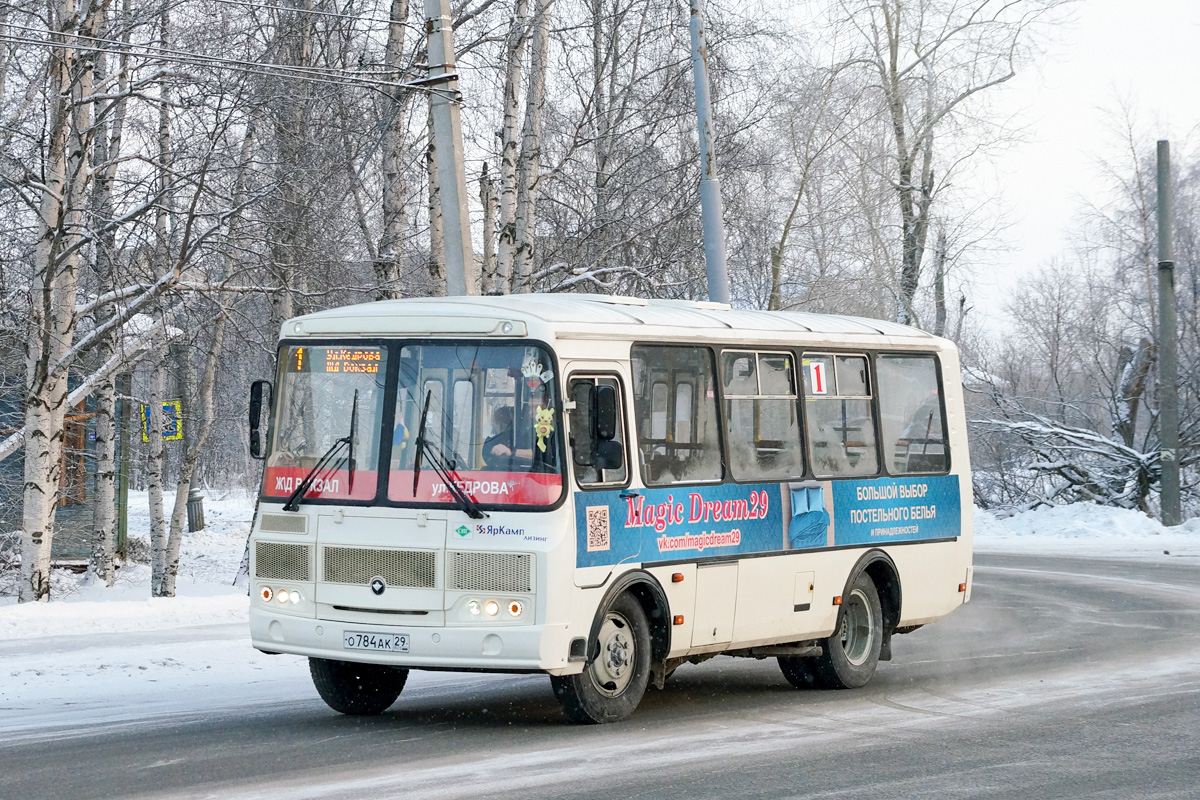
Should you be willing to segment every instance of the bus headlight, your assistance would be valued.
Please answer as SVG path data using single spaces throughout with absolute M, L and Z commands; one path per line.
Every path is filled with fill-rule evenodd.
M 281 604 L 286 604 L 290 601 L 291 597 L 289 592 L 285 589 L 281 589 L 277 594 L 278 599 Z
M 491 617 L 495 617 L 499 612 L 500 608 L 499 604 L 496 600 L 490 599 L 485 601 L 483 609 L 486 614 Z
M 510 600 L 508 604 L 508 611 L 511 616 L 515 618 L 520 617 L 523 612 L 523 604 L 518 600 Z
M 265 602 L 269 602 L 274 598 L 274 593 L 270 586 L 262 586 L 260 590 L 260 595 L 261 599 Z
M 482 607 L 479 601 L 473 599 L 468 602 L 467 607 L 470 614 L 474 616 L 478 616 L 481 613 Z

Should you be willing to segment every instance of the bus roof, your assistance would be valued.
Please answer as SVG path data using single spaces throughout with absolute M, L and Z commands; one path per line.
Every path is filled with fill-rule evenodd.
M 404 299 L 345 306 L 299 317 L 285 322 L 280 333 L 284 339 L 298 336 L 477 335 L 547 338 L 598 337 L 617 339 L 706 335 L 718 340 L 733 332 L 763 332 L 764 337 L 816 335 L 849 335 L 855 337 L 918 340 L 927 345 L 940 341 L 935 336 L 915 328 L 885 321 L 857 317 L 800 312 L 744 310 L 717 303 L 586 294 L 521 294 L 501 296 L 470 296 Z

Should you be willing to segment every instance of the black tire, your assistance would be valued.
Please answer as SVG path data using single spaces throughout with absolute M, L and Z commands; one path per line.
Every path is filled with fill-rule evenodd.
M 867 573 L 859 573 L 844 598 L 839 613 L 837 631 L 823 642 L 823 654 L 811 660 L 810 668 L 816 684 L 825 688 L 840 689 L 858 688 L 866 684 L 876 672 L 883 636 L 883 625 L 881 605 L 874 582 Z
M 596 658 L 588 662 L 581 674 L 551 677 L 553 691 L 564 713 L 572 722 L 590 724 L 616 722 L 629 718 L 638 706 L 648 686 L 650 671 L 651 647 L 648 624 L 645 613 L 637 599 L 627 593 L 617 597 L 603 613 L 598 640 L 590 642 L 589 652 L 599 651 Z
M 315 686 L 322 699 L 334 710 L 346 715 L 378 715 L 393 704 L 400 695 L 408 676 L 408 669 L 391 667 L 383 665 L 337 661 L 310 657 L 310 672 Z
M 777 660 L 782 673 L 789 683 L 798 689 L 820 688 L 813 671 L 813 658 L 807 657 L 785 656 L 779 656 Z

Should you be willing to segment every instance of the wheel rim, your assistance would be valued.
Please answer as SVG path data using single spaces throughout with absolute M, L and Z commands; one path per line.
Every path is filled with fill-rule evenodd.
M 853 589 L 848 600 L 843 606 L 843 615 L 840 633 L 840 639 L 843 651 L 850 664 L 857 666 L 864 664 L 869 658 L 875 632 L 875 622 L 870 611 L 870 606 L 864 593 L 858 589 Z
M 598 639 L 600 648 L 598 656 L 591 663 L 590 672 L 595 688 L 602 694 L 609 697 L 616 697 L 623 693 L 632 679 L 636 655 L 634 642 L 630 625 L 627 619 L 619 613 L 610 611 L 606 615 L 600 629 Z

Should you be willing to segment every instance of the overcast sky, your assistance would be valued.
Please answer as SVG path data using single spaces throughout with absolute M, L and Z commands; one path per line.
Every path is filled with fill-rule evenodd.
M 1187 143 L 1200 143 L 1200 0 L 1080 0 L 1074 22 L 1060 29 L 1037 68 L 1027 69 L 1006 87 L 1005 102 L 1011 104 L 1018 125 L 1025 125 L 1028 142 L 1016 146 L 999 160 L 1000 190 L 1013 225 L 1005 235 L 1012 247 L 997 256 L 999 270 L 986 270 L 991 277 L 979 281 L 975 291 L 979 311 L 994 314 L 994 300 L 1025 273 L 1066 250 L 1068 229 L 1086 197 L 1096 197 L 1108 188 L 1099 178 L 1098 158 L 1119 157 L 1106 115 L 1118 107 L 1120 97 L 1132 101 L 1153 153 L 1154 139 L 1170 138 L 1176 159 Z

